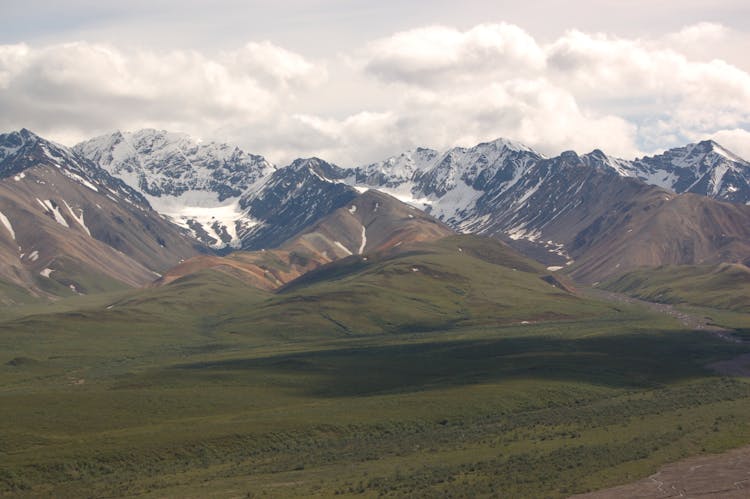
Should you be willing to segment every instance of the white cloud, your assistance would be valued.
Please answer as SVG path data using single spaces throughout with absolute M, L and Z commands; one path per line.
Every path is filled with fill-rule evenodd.
M 306 87 L 319 85 L 327 80 L 327 72 L 325 67 L 316 65 L 297 54 L 275 45 L 268 41 L 259 43 L 250 42 L 240 49 L 235 51 L 226 51 L 221 54 L 220 60 L 235 73 L 253 77 L 270 85 L 276 85 L 284 88 L 293 87 Z
M 433 86 L 452 83 L 456 80 L 470 81 L 475 73 L 486 75 L 517 75 L 524 72 L 541 70 L 544 66 L 544 55 L 534 39 L 519 27 L 504 23 L 500 24 L 482 24 L 464 32 L 448 27 L 434 26 L 397 33 L 390 37 L 372 42 L 366 50 L 365 69 L 386 81 L 400 81 Z
M 548 47 L 548 61 L 553 78 L 560 84 L 571 90 L 582 101 L 598 101 L 606 106 L 606 101 L 632 103 L 639 114 L 644 103 L 652 111 L 680 113 L 680 119 L 717 119 L 720 115 L 726 119 L 726 111 L 735 111 L 736 121 L 742 121 L 750 104 L 750 75 L 734 66 L 718 59 L 707 62 L 694 62 L 672 49 L 660 48 L 655 49 L 640 41 L 614 38 L 603 35 L 590 35 L 576 31 L 571 31 Z M 669 108 L 672 103 L 678 108 Z M 701 117 L 694 116 L 700 111 Z
M 571 148 L 583 153 L 596 147 L 616 155 L 630 157 L 710 136 L 745 155 L 750 114 L 750 73 L 737 60 L 737 40 L 750 40 L 748 33 L 705 22 L 646 40 L 571 30 L 545 43 L 513 24 L 482 24 L 463 31 L 441 25 L 403 31 L 315 61 L 263 40 L 212 54 L 189 50 L 155 51 L 130 49 L 104 44 L 80 42 L 36 47 L 22 44 L 0 46 L 0 127 L 5 129 L 25 126 L 65 143 L 117 128 L 157 127 L 236 142 L 281 164 L 299 156 L 316 155 L 343 165 L 365 163 L 418 146 L 440 148 L 473 144 L 503 136 L 523 142 L 549 155 Z M 714 54 L 707 54 L 702 47 L 713 47 Z
M 26 126 L 41 131 L 78 129 L 81 134 L 105 131 L 117 128 L 136 128 L 145 126 L 172 127 L 200 134 L 229 123 L 262 123 L 280 112 L 282 104 L 291 97 L 289 87 L 302 88 L 321 83 L 325 78 L 325 70 L 297 55 L 266 42 L 249 44 L 234 52 L 224 52 L 213 58 L 195 51 L 171 51 L 167 52 L 129 51 L 106 45 L 77 42 L 38 48 L 16 45 L 0 46 L 0 106 L 4 111 L 0 116 L 2 127 Z
M 464 32 L 446 28 L 426 28 L 399 33 L 369 45 L 363 67 L 382 80 L 410 88 L 412 92 L 432 92 L 433 117 L 441 107 L 451 110 L 442 117 L 452 123 L 432 120 L 438 144 L 447 130 L 453 130 L 454 142 L 462 136 L 488 138 L 486 134 L 500 132 L 546 151 L 597 146 L 610 153 L 633 157 L 642 149 L 650 151 L 678 144 L 692 133 L 708 133 L 745 126 L 750 120 L 750 73 L 719 58 L 703 60 L 695 55 L 699 46 L 725 44 L 729 39 L 736 40 L 740 34 L 719 24 L 702 23 L 656 39 L 627 39 L 604 34 L 590 34 L 572 29 L 546 45 L 538 42 L 516 27 L 507 25 L 482 25 Z M 481 113 L 457 104 L 460 100 L 461 95 L 485 108 Z M 417 99 L 400 112 L 420 108 Z M 493 36 L 478 36 L 479 31 Z

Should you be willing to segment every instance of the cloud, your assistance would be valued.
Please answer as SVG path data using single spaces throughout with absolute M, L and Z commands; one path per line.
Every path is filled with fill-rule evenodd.
M 441 149 L 457 145 L 467 146 L 502 136 L 520 141 L 550 155 L 570 148 L 583 152 L 596 148 L 628 158 L 710 136 L 745 155 L 750 116 L 750 73 L 738 61 L 737 41 L 750 41 L 748 33 L 707 22 L 650 38 L 630 38 L 572 30 L 548 41 L 538 40 L 516 25 L 483 24 L 464 30 L 441 25 L 402 31 L 315 61 L 267 41 L 253 41 L 212 54 L 191 50 L 153 51 L 84 42 L 38 46 L 18 44 L 0 46 L 0 128 L 29 127 L 58 141 L 69 143 L 118 128 L 158 127 L 237 143 L 282 164 L 298 156 L 319 156 L 346 166 L 370 162 L 420 145 Z
M 174 127 L 200 134 L 229 122 L 260 123 L 273 118 L 287 99 L 292 98 L 291 89 L 308 88 L 325 81 L 326 70 L 300 56 L 266 42 L 248 44 L 236 51 L 224 52 L 213 58 L 196 51 L 127 51 L 109 45 L 76 42 L 37 48 L 20 45 L 0 46 L 0 106 L 4 111 L 0 117 L 0 124 L 5 127 L 22 125 L 41 130 L 78 129 L 81 133 L 147 126 Z
M 327 71 L 325 67 L 314 64 L 300 55 L 277 46 L 268 41 L 258 43 L 250 42 L 238 50 L 222 52 L 220 60 L 235 73 L 253 77 L 269 86 L 279 86 L 283 88 L 316 86 L 323 83 L 327 78 Z
M 296 114 L 277 123 L 278 128 L 258 132 L 248 129 L 228 131 L 229 135 L 238 138 L 252 133 L 255 143 L 276 155 L 287 158 L 299 155 L 324 157 L 345 166 L 369 163 L 421 144 L 440 149 L 456 146 L 472 146 L 482 141 L 499 137 L 512 137 L 550 155 L 569 149 L 589 151 L 604 144 L 612 154 L 633 155 L 637 148 L 635 144 L 636 127 L 624 120 L 614 116 L 602 116 L 581 110 L 572 96 L 542 79 L 533 80 L 517 79 L 495 84 L 483 90 L 481 95 L 462 93 L 447 95 L 441 91 L 404 90 L 387 112 L 361 111 L 338 119 L 306 114 Z
M 570 90 L 582 101 L 627 102 L 637 110 L 645 104 L 652 109 L 665 108 L 670 104 L 680 104 L 680 111 L 685 111 L 683 118 L 691 116 L 691 110 L 699 110 L 703 113 L 717 111 L 721 112 L 731 109 L 739 111 L 750 106 L 750 75 L 734 66 L 717 59 L 707 62 L 694 62 L 674 50 L 665 48 L 653 48 L 638 40 L 628 40 L 601 35 L 591 35 L 572 30 L 556 41 L 547 48 L 547 59 L 553 79 Z M 738 111 L 737 118 L 742 121 L 742 113 Z
M 470 81 L 477 72 L 486 75 L 515 75 L 528 71 L 538 71 L 544 68 L 544 54 L 533 38 L 517 26 L 504 24 L 482 24 L 464 32 L 449 27 L 437 26 L 423 28 L 397 33 L 390 37 L 372 42 L 366 50 L 365 70 L 386 81 L 400 81 L 430 86 L 452 83 L 456 80 Z
M 643 150 L 650 151 L 679 144 L 692 134 L 708 134 L 724 129 L 742 128 L 750 121 L 750 73 L 720 58 L 705 59 L 697 55 L 702 45 L 722 46 L 745 35 L 715 23 L 701 23 L 655 39 L 629 39 L 608 35 L 571 30 L 548 43 L 539 42 L 517 27 L 505 24 L 479 26 L 463 32 L 451 28 L 431 27 L 398 33 L 370 44 L 360 65 L 375 77 L 389 84 L 437 95 L 431 100 L 435 108 L 445 107 L 460 112 L 444 113 L 453 124 L 438 123 L 432 126 L 439 138 L 446 129 L 472 130 L 471 136 L 487 138 L 486 133 L 501 132 L 543 150 L 597 146 L 615 154 L 631 157 Z M 483 114 L 459 105 L 456 96 L 465 96 L 484 108 Z M 406 109 L 419 108 L 416 100 Z

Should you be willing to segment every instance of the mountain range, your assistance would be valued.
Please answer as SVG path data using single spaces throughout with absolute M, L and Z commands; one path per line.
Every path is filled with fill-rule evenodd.
M 564 269 L 577 280 L 592 283 L 642 267 L 675 264 L 749 263 L 750 244 L 750 164 L 713 141 L 705 141 L 631 161 L 611 157 L 599 150 L 583 155 L 570 151 L 549 158 L 522 144 L 504 139 L 441 152 L 420 147 L 369 165 L 343 168 L 318 158 L 299 159 L 282 168 L 230 144 L 196 141 L 186 135 L 154 130 L 104 135 L 67 148 L 23 130 L 0 135 L 0 210 L 5 231 L 0 234 L 3 256 L 0 278 L 17 294 L 22 289 L 34 295 L 89 292 L 121 285 L 140 286 L 164 275 L 162 283 L 203 268 L 224 268 L 265 289 L 274 289 L 321 265 L 361 252 L 385 251 L 417 241 L 436 239 L 453 232 L 478 234 L 499 239 L 548 266 L 551 271 Z

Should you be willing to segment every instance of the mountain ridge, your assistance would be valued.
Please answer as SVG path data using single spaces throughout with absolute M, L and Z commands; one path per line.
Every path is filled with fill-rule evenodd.
M 276 179 L 276 184 L 315 182 L 320 193 L 326 190 L 326 197 L 343 199 L 343 188 L 334 184 L 344 184 L 357 189 L 376 188 L 430 213 L 461 231 L 473 231 L 482 226 L 482 218 L 488 214 L 476 209 L 478 203 L 485 206 L 524 179 L 530 169 L 540 162 L 576 158 L 591 168 L 613 171 L 622 177 L 631 177 L 677 192 L 692 192 L 731 202 L 750 203 L 750 164 L 713 141 L 704 141 L 631 161 L 610 156 L 598 149 L 583 155 L 568 150 L 550 159 L 523 144 L 502 138 L 468 147 L 455 147 L 442 152 L 427 148 L 419 147 L 368 165 L 343 168 L 318 158 L 300 158 L 283 167 L 277 167 L 260 156 L 248 154 L 236 147 L 210 142 L 207 147 L 185 135 L 147 129 L 132 133 L 129 137 L 140 137 L 143 143 L 160 145 L 146 162 L 153 168 L 186 170 L 187 156 L 175 159 L 174 149 L 196 151 L 206 147 L 223 151 L 234 150 L 236 158 L 253 158 L 253 164 L 239 162 L 225 167 L 230 171 L 246 169 L 244 180 L 221 189 L 231 189 L 232 197 L 226 197 L 205 185 L 192 189 L 174 179 L 152 178 L 152 186 L 139 186 L 158 210 L 180 225 L 193 231 L 196 238 L 216 249 L 257 249 L 278 244 L 279 238 L 268 239 L 268 233 L 279 228 L 279 219 L 269 222 L 268 202 L 285 198 L 267 186 Z M 78 144 L 75 148 L 93 159 L 106 156 L 105 168 L 116 173 L 137 168 L 128 157 L 117 161 L 116 148 L 102 148 L 102 137 Z M 517 196 L 521 203 L 533 194 L 535 184 L 526 180 L 527 191 Z M 506 227 L 509 235 L 525 237 L 524 228 Z M 299 208 L 301 215 L 311 207 L 312 200 Z M 110 142 L 126 135 L 116 132 L 110 136 Z M 184 206 L 180 207 L 175 192 L 184 197 Z M 301 178 L 304 167 L 311 171 L 306 180 Z M 159 192 L 170 192 L 172 196 L 158 197 Z M 326 214 L 319 209 L 313 210 L 318 217 Z M 218 196 L 214 201 L 204 195 L 209 193 Z M 341 203 L 328 199 L 331 208 Z M 149 148 L 140 147 L 146 157 Z M 264 194 L 270 195 L 269 200 L 262 200 Z M 329 183 L 323 190 L 321 182 Z M 177 184 L 178 191 L 170 190 Z
M 185 135 L 147 129 L 127 135 L 120 132 L 80 144 L 74 150 L 95 158 L 107 157 L 110 171 L 128 171 L 128 180 L 140 179 L 136 188 L 124 187 L 136 203 L 155 206 L 162 216 L 191 231 L 194 238 L 221 252 L 235 249 L 256 250 L 281 248 L 285 242 L 353 201 L 366 189 L 375 189 L 420 209 L 459 232 L 483 234 L 503 240 L 552 268 L 568 268 L 575 277 L 591 282 L 607 278 L 610 272 L 632 270 L 629 266 L 711 262 L 710 252 L 731 262 L 744 263 L 747 234 L 741 228 L 748 211 L 741 202 L 725 208 L 715 202 L 734 185 L 727 175 L 744 176 L 748 163 L 710 140 L 632 161 L 610 157 L 598 149 L 582 155 L 570 150 L 549 158 L 524 145 L 505 139 L 440 152 L 420 147 L 377 163 L 346 169 L 317 158 L 301 158 L 284 167 L 275 167 L 260 156 L 248 154 L 235 147 L 210 142 L 205 147 Z M 683 198 L 684 214 L 662 207 L 663 203 L 682 196 L 645 180 L 659 181 L 669 168 L 673 187 L 711 186 L 714 191 L 705 191 L 703 198 Z M 694 228 L 680 233 L 680 241 L 667 242 L 669 234 L 658 235 L 647 229 L 650 215 L 659 213 L 660 223 Z M 708 228 L 695 222 L 706 212 L 719 221 L 723 216 L 734 220 L 724 234 L 714 233 L 720 222 Z M 179 221 L 163 209 L 168 199 L 184 217 Z M 195 166 L 189 158 L 226 159 Z M 622 252 L 626 256 L 606 270 L 612 255 Z M 107 173 L 99 176 L 125 186 L 124 182 Z M 678 249 L 664 251 L 655 249 L 663 243 Z M 610 241 L 620 241 L 622 248 L 613 249 Z M 98 167 L 90 159 L 86 166 L 90 171 Z M 235 172 L 240 180 L 235 183 L 227 173 Z M 145 165 L 158 175 L 146 176 Z M 220 183 L 209 175 L 220 171 Z M 136 137 L 139 147 L 128 146 Z M 115 148 L 100 150 L 101 143 Z M 117 147 L 130 147 L 123 154 Z M 732 195 L 745 192 L 738 187 Z
M 198 244 L 155 212 L 143 196 L 93 163 L 61 145 L 50 142 L 23 128 L 20 132 L 0 135 L 0 220 L 4 226 L 0 231 L 0 280 L 33 297 L 56 297 L 71 294 L 84 294 L 130 286 L 142 286 L 181 260 L 201 252 Z

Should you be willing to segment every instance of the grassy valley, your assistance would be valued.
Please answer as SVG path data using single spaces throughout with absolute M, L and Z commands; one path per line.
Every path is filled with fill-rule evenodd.
M 664 463 L 703 452 L 715 452 L 750 442 L 750 429 L 744 416 L 750 408 L 750 382 L 717 376 L 704 367 L 709 362 L 732 357 L 748 350 L 705 333 L 684 330 L 676 320 L 633 305 L 598 302 L 574 295 L 544 280 L 547 271 L 498 243 L 472 237 L 458 236 L 392 253 L 354 257 L 330 264 L 274 293 L 258 290 L 222 272 L 204 270 L 159 288 L 69 299 L 49 307 L 30 306 L 6 315 L 0 325 L 0 450 L 3 455 L 0 495 L 26 497 L 178 496 L 182 497 L 397 496 L 508 496 L 561 497 L 639 478 Z

